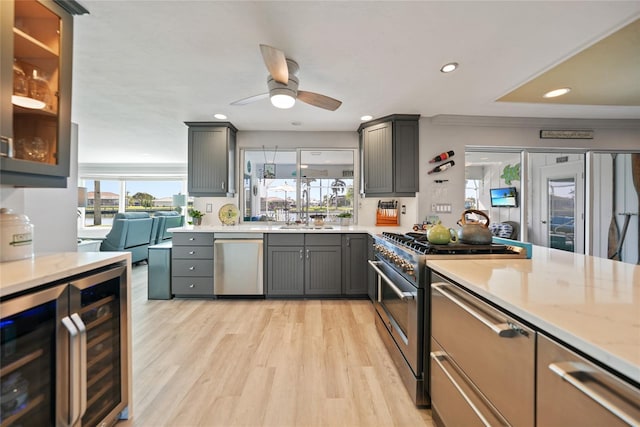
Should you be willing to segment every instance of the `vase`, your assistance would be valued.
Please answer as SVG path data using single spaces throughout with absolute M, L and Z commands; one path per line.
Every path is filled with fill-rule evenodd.
M 202 218 L 200 217 L 196 218 L 192 218 L 192 222 L 194 226 L 200 226 L 202 222 Z

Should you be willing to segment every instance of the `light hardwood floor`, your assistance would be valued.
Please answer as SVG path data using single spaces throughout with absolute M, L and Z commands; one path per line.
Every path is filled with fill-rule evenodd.
M 370 302 L 363 300 L 200 300 L 178 299 L 167 301 L 147 300 L 147 266 L 136 266 L 132 275 L 133 381 L 134 417 L 116 426 L 279 426 L 432 426 L 430 410 L 416 408 L 412 403 L 374 326 L 374 311 Z

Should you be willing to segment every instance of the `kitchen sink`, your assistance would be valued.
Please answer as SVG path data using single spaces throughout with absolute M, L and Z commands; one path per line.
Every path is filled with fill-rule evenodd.
M 284 225 L 278 228 L 285 230 L 312 230 L 329 229 L 333 229 L 333 227 L 331 226 L 321 226 L 301 225 Z

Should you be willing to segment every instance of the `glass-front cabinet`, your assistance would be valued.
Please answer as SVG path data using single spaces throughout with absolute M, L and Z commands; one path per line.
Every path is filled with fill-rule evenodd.
M 22 0 L 4 1 L 0 2 L 1 44 L 2 52 L 0 56 L 1 75 L 0 158 L 2 168 L 1 183 L 9 185 L 47 187 L 66 187 L 69 170 L 71 82 L 72 16 L 51 0 Z

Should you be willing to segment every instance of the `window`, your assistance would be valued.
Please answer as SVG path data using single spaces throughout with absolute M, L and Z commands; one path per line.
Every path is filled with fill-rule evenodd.
M 185 180 L 147 181 L 130 180 L 126 181 L 114 180 L 92 180 L 86 179 L 83 186 L 87 188 L 87 207 L 79 213 L 85 218 L 82 222 L 83 226 L 104 225 L 111 225 L 115 214 L 119 212 L 151 212 L 173 210 L 181 208 L 173 205 L 173 194 L 185 193 Z M 96 187 L 99 193 L 99 203 L 96 196 Z
M 243 179 L 243 189 L 240 202 L 243 212 L 244 221 L 266 221 L 287 222 L 306 221 L 311 215 L 324 215 L 326 221 L 337 222 L 339 214 L 348 213 L 355 217 L 354 206 L 354 150 L 247 150 L 243 151 L 242 162 L 244 166 Z

